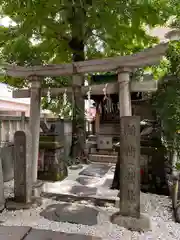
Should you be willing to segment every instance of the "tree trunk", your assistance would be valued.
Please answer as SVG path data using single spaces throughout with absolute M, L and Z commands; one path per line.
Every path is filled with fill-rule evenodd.
M 73 101 L 73 113 L 72 132 L 73 133 L 72 138 L 71 156 L 73 159 L 77 159 L 81 162 L 84 162 L 85 158 L 85 153 L 84 153 L 86 134 L 85 127 L 84 108 L 84 100 L 82 96 L 81 95 L 81 86 L 76 85 L 76 87 L 74 84 L 73 89 L 72 95 Z M 82 76 L 76 76 L 72 79 L 76 81 L 78 81 L 83 79 Z
M 83 97 L 81 93 L 81 86 L 84 85 L 84 76 L 82 75 L 74 75 L 73 78 L 73 89 L 72 96 L 73 108 L 72 137 L 71 156 L 73 159 L 77 159 L 81 162 L 83 161 L 85 156 L 84 152 L 86 135 L 85 126 L 85 120 L 84 115 L 85 117 L 84 105 L 84 101 Z M 72 11 L 73 12 L 71 22 L 72 39 L 69 43 L 69 47 L 71 48 L 73 55 L 73 62 L 82 61 L 86 60 L 85 59 L 84 52 L 84 27 L 85 19 L 86 15 L 83 8 L 78 7 L 80 8 L 73 8 Z

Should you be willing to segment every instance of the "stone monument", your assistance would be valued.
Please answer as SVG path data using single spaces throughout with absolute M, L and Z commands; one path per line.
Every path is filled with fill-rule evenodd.
M 140 117 L 122 117 L 121 120 L 120 146 L 120 203 L 120 211 L 123 216 L 129 216 L 139 218 L 140 216 L 140 123 Z
M 16 131 L 14 137 L 14 187 L 15 201 L 25 203 L 31 202 L 32 190 L 32 171 L 31 164 L 32 166 L 31 159 L 31 154 L 29 150 L 28 145 L 30 140 L 30 136 L 23 131 Z
M 150 221 L 148 217 L 140 213 L 140 117 L 134 116 L 127 116 L 121 117 L 121 121 L 120 144 L 120 207 L 120 211 L 112 216 L 112 222 L 132 230 L 139 230 L 137 231 L 146 230 L 150 230 Z
M 32 161 L 31 140 L 31 136 L 30 132 L 25 133 L 24 131 L 16 131 L 14 137 L 14 197 L 13 199 L 9 199 L 6 204 L 7 209 L 14 210 L 22 209 L 26 209 L 32 207 L 33 204 L 36 205 L 36 199 L 32 197 Z

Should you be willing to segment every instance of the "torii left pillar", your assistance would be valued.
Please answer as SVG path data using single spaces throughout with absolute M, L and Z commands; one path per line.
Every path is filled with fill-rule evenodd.
M 32 76 L 30 79 L 31 83 L 30 105 L 30 129 L 32 136 L 32 142 L 31 146 L 32 152 L 32 181 L 34 185 L 37 181 L 38 165 L 38 163 L 39 145 L 40 127 L 40 120 L 41 100 L 41 80 L 40 78 L 36 76 Z

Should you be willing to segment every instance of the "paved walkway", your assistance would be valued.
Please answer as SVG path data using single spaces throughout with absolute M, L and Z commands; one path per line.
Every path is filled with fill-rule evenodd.
M 46 230 L 34 229 L 29 227 L 11 226 L 0 226 L 0 240 L 100 240 L 100 238 L 90 236 L 75 234 L 69 234 L 61 232 L 55 232 L 50 230 Z
M 83 165 L 82 169 L 73 170 L 69 169 L 68 172 L 68 177 L 62 181 L 50 182 L 46 182 L 44 188 L 44 192 L 45 196 L 47 195 L 54 196 L 58 196 L 58 200 L 63 200 L 68 198 L 77 199 L 83 198 L 85 200 L 103 200 L 107 202 L 109 201 L 111 202 L 119 199 L 117 196 L 119 191 L 110 189 L 113 180 L 115 167 L 114 165 L 103 164 L 93 163 L 89 165 Z M 105 169 L 107 171 L 104 171 L 104 167 Z M 98 169 L 97 167 L 98 164 Z M 107 169 L 108 166 L 108 171 Z

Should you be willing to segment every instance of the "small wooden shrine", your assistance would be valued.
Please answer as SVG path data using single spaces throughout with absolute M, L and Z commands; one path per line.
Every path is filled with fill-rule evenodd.
M 96 149 L 106 151 L 104 150 L 113 149 L 113 144 L 119 141 L 120 131 L 119 124 L 120 120 L 119 103 L 119 95 L 111 88 L 109 92 L 109 85 L 116 84 L 118 77 L 118 75 L 113 74 L 105 74 L 103 75 L 93 75 L 91 79 L 91 84 L 97 86 L 97 88 L 103 84 L 104 84 L 104 88 L 101 89 L 98 94 L 94 91 L 91 92 L 91 99 L 95 101 L 96 111 L 96 117 L 94 123 L 95 125 L 94 130 L 95 128 L 96 144 L 97 144 Z M 154 116 L 152 108 L 150 102 L 149 94 L 147 94 L 147 89 L 142 89 L 142 91 L 136 91 L 139 89 L 134 89 L 135 91 L 131 91 L 132 115 L 136 115 L 141 117 L 141 120 L 146 119 L 153 120 L 155 116 Z M 155 89 L 151 88 L 151 92 L 156 90 L 156 86 L 154 84 L 154 88 Z M 152 78 L 151 75 L 147 77 Z M 116 88 L 113 89 L 116 90 Z
M 120 120 L 120 112 L 119 103 L 120 99 L 115 88 L 108 91 L 108 86 L 114 84 L 117 80 L 118 76 L 114 74 L 115 75 L 104 74 L 106 75 L 94 75 L 91 79 L 91 84 L 97 86 L 97 90 L 104 83 L 104 87 L 101 91 L 91 92 L 91 99 L 94 100 L 96 108 L 96 115 L 94 123 L 95 125 L 94 129 L 95 129 L 94 135 L 88 136 L 89 154 L 89 159 L 94 162 L 101 162 L 116 163 L 116 171 L 112 185 L 112 188 L 119 189 L 119 174 L 120 164 L 118 154 L 120 157 L 120 128 L 119 124 Z M 140 143 L 140 163 L 141 185 L 141 190 L 161 194 L 167 194 L 168 191 L 165 179 L 166 174 L 165 169 L 165 153 L 161 141 L 161 134 L 156 117 L 156 114 L 153 109 L 152 104 L 152 92 L 156 90 L 156 87 L 147 89 L 143 89 L 139 86 L 138 88 L 131 88 L 130 98 L 131 96 L 132 115 L 140 116 L 141 121 L 145 123 L 140 126 L 142 132 Z M 151 80 L 152 82 L 156 80 Z

